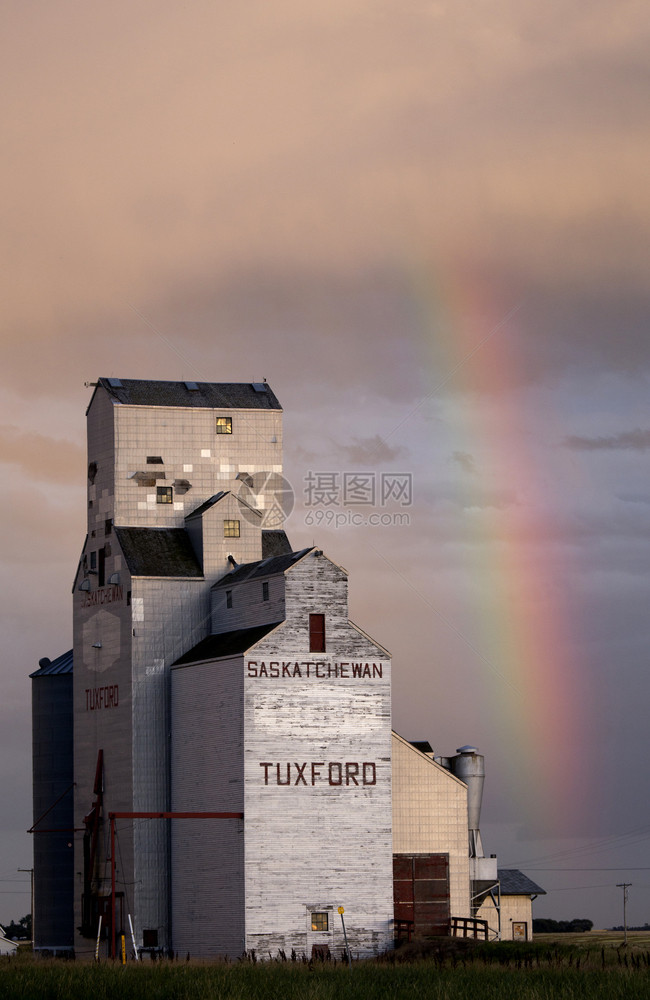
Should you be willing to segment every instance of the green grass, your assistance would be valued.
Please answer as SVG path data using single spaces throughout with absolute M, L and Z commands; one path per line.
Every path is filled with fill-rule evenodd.
M 583 937 L 579 944 L 545 940 L 528 945 L 503 943 L 475 947 L 447 942 L 433 943 L 422 948 L 413 945 L 382 962 L 355 962 L 351 970 L 343 963 L 242 962 L 203 964 L 176 962 L 114 964 L 35 960 L 28 954 L 0 960 L 0 1000 L 174 1000 L 359 1000 L 462 1000 L 620 1000 L 646 1000 L 650 995 L 650 951 L 622 949 L 595 941 L 590 948 Z M 428 957 L 418 957 L 418 951 L 428 952 Z

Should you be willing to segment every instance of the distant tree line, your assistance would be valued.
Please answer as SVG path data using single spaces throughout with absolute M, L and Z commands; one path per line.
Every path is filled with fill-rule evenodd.
M 10 940 L 31 940 L 31 924 L 32 922 L 31 913 L 19 919 L 18 924 L 13 920 L 8 924 L 0 925 L 6 938 Z
M 641 926 L 629 926 L 628 924 L 627 931 L 650 931 L 650 924 L 646 923 Z M 625 931 L 624 925 L 621 925 L 610 928 L 610 930 L 617 931 Z
M 559 921 L 547 918 L 535 918 L 533 921 L 533 933 L 566 933 L 586 932 L 591 930 L 593 926 L 593 921 L 586 919 L 574 919 L 570 921 L 563 920 Z

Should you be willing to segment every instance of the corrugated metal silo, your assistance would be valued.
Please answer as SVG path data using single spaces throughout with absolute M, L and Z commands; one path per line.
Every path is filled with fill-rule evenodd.
M 33 931 L 35 951 L 59 954 L 72 952 L 74 941 L 73 889 L 74 885 L 73 812 L 73 675 L 72 654 L 71 650 L 52 661 L 41 659 L 39 670 L 32 674 L 33 769 L 34 862 L 34 900 Z

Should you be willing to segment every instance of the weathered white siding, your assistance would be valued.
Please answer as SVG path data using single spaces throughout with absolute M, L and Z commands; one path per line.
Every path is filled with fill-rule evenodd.
M 231 659 L 194 664 L 172 669 L 172 810 L 177 811 L 207 811 L 244 812 L 243 773 L 243 677 L 241 657 Z M 244 950 L 244 839 L 243 822 L 235 819 L 177 819 L 172 821 L 172 924 L 173 946 L 179 954 L 240 956 Z
M 467 785 L 396 734 L 393 734 L 393 849 L 396 854 L 427 853 L 449 853 L 450 897 L 451 916 L 470 917 L 467 794 Z
M 351 949 L 357 955 L 375 954 L 393 945 L 390 711 L 390 661 L 386 652 L 347 622 L 347 582 L 344 572 L 323 556 L 308 555 L 286 573 L 287 621 L 246 654 L 244 667 L 245 771 L 246 948 L 263 956 L 274 955 L 280 950 L 310 953 L 312 944 L 327 941 L 333 954 L 341 952 L 343 941 L 338 906 L 343 906 Z M 326 653 L 309 652 L 308 613 L 326 613 Z M 310 911 L 327 909 L 331 916 L 328 934 L 311 935 Z
M 104 749 L 104 821 L 98 853 L 105 877 L 108 851 L 108 811 L 167 811 L 170 805 L 169 748 L 169 671 L 171 663 L 209 633 L 211 583 L 229 569 L 229 552 L 239 563 L 261 558 L 261 521 L 237 500 L 241 473 L 282 472 L 282 414 L 280 410 L 129 405 L 115 402 L 101 386 L 97 387 L 87 413 L 88 462 L 95 464 L 94 482 L 88 482 L 88 536 L 85 552 L 89 564 L 90 553 L 106 548 L 105 579 L 119 572 L 120 584 L 98 587 L 98 576 L 91 576 L 91 593 L 74 592 L 75 827 L 81 827 L 94 799 L 92 789 L 98 750 Z M 157 929 L 160 947 L 169 945 L 169 820 L 118 820 L 117 890 L 126 894 L 140 945 L 144 928 Z M 184 528 L 186 516 L 219 491 L 233 491 L 214 509 L 206 511 L 200 534 L 204 578 L 130 578 L 112 526 Z M 238 519 L 241 527 L 240 538 L 224 538 L 224 519 Z M 156 500 L 156 485 L 174 487 L 172 504 L 159 504 Z M 232 418 L 232 435 L 216 434 L 216 417 L 223 414 Z M 82 837 L 75 839 L 75 872 L 83 871 Z M 81 923 L 81 883 L 75 887 L 75 927 Z M 92 953 L 95 944 L 78 938 L 77 953 Z M 135 473 L 145 473 L 155 485 L 140 485 Z M 146 463 L 154 455 L 163 459 L 162 463 Z M 185 480 L 191 488 L 173 486 Z
M 279 622 L 285 618 L 285 579 L 283 574 L 269 577 L 257 577 L 253 580 L 230 587 L 227 582 L 212 589 L 212 621 L 211 630 L 213 634 Z M 268 585 L 269 597 L 267 601 L 263 601 L 263 585 L 266 581 Z M 227 606 L 227 595 L 230 591 L 231 608 Z

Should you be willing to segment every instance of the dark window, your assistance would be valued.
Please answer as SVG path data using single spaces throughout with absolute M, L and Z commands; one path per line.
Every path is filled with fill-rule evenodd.
M 224 521 L 224 537 L 240 537 L 240 521 L 229 519 Z
M 161 456 L 147 456 L 146 460 L 147 464 L 164 464 Z
M 269 583 L 265 581 L 262 584 L 262 601 L 269 601 Z
M 127 606 L 131 606 L 131 597 L 132 593 L 130 589 L 129 591 L 128 589 L 126 597 L 126 602 Z
M 309 614 L 309 627 L 310 651 L 317 652 L 325 652 L 326 648 L 325 643 L 325 618 L 324 614 Z
M 94 484 L 95 479 L 97 472 L 97 463 L 91 462 L 88 468 L 88 478 L 91 485 Z
M 143 948 L 158 948 L 158 929 L 143 929 Z
M 173 501 L 173 492 L 172 487 L 157 487 L 157 495 L 156 499 L 158 504 L 171 504 Z
M 105 525 L 104 529 L 105 535 L 110 535 L 112 531 L 113 523 L 113 519 L 110 518 L 105 520 Z
M 328 931 L 328 912 L 311 912 L 311 930 L 324 932 Z
M 106 554 L 103 548 L 99 550 L 98 571 L 98 586 L 103 587 L 105 584 L 105 562 Z
M 232 434 L 232 418 L 228 417 L 216 417 L 216 434 Z
M 90 551 L 90 570 L 97 570 L 97 551 Z
M 230 609 L 231 607 L 232 609 L 232 591 L 226 591 L 226 608 Z

